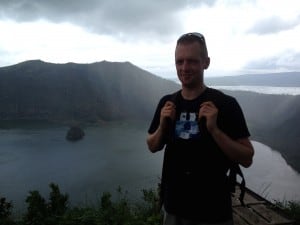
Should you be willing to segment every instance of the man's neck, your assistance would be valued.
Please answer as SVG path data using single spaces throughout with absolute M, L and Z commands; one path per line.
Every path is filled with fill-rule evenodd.
M 205 91 L 206 87 L 202 82 L 202 84 L 196 87 L 184 87 L 183 85 L 181 93 L 183 98 L 187 100 L 192 100 L 196 98 L 202 94 Z

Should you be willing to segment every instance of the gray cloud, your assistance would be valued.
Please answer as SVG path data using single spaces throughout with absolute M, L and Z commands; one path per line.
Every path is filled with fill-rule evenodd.
M 282 18 L 275 16 L 267 18 L 263 20 L 257 21 L 248 31 L 249 33 L 262 34 L 270 34 L 277 33 L 283 31 L 292 29 L 300 24 L 300 14 L 296 19 L 292 20 L 283 20 Z
M 261 70 L 265 71 L 270 70 L 275 70 L 296 71 L 300 71 L 300 52 L 299 52 L 288 51 L 276 56 L 269 58 L 261 59 L 254 61 L 248 63 L 244 68 L 244 69 L 255 70 Z
M 0 0 L 1 9 L 0 10 L 0 18 L 9 18 L 20 22 L 29 21 L 33 21 L 39 19 L 43 19 L 58 23 L 61 22 L 70 22 L 82 26 L 91 31 L 101 34 L 113 34 L 121 37 L 123 35 L 129 36 L 148 35 L 162 35 L 171 34 L 175 29 L 180 30 L 183 18 L 179 18 L 176 14 L 187 7 L 194 7 L 203 4 L 212 5 L 215 1 L 204 0 L 200 1 L 192 0 L 166 0 L 162 1 L 158 0 L 147 1 L 135 0 L 71 0 L 53 0 L 49 1 L 31 0 Z

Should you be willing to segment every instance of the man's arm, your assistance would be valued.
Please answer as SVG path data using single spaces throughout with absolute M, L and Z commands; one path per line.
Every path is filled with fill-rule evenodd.
M 222 131 L 220 129 L 216 128 L 211 133 L 211 134 L 215 141 L 225 154 L 233 161 L 237 162 L 242 165 L 242 166 L 247 168 L 248 167 L 252 164 L 252 159 L 254 154 L 254 150 L 252 145 L 249 139 L 248 138 L 244 138 L 236 140 L 231 139 L 231 138 Z
M 154 133 L 148 135 L 147 139 L 147 143 L 148 147 L 151 152 L 156 152 L 163 149 L 165 145 L 166 134 L 167 136 L 169 131 L 170 125 L 170 121 L 174 121 L 176 113 L 175 109 L 175 105 L 171 101 L 167 101 L 161 110 L 160 115 L 160 123 L 158 127 Z
M 165 144 L 164 141 L 164 132 L 160 125 L 157 130 L 153 133 L 148 135 L 147 140 L 147 144 L 150 151 L 154 153 L 155 152 L 159 151 L 163 149 Z
M 236 140 L 234 140 L 217 127 L 217 122 L 216 124 L 218 114 L 218 110 L 215 105 L 211 102 L 206 102 L 201 105 L 199 112 L 199 119 L 204 116 L 206 119 L 206 125 L 208 130 L 222 151 L 227 155 L 229 159 L 238 163 L 245 167 L 249 167 L 252 163 L 252 159 L 254 154 L 254 150 L 252 144 L 248 138 L 243 138 Z

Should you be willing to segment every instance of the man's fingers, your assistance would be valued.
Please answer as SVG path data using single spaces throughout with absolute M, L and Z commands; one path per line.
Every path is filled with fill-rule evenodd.
M 172 102 L 171 101 L 167 101 L 165 104 L 165 107 L 175 107 L 175 104 Z
M 216 107 L 213 102 L 209 101 L 205 102 L 204 102 L 200 105 L 201 109 L 203 107 L 216 108 Z
M 162 109 L 161 114 L 164 117 L 168 117 L 173 118 L 173 117 L 175 113 L 175 104 L 173 102 L 169 101 L 167 101 Z
M 218 110 L 214 104 L 213 102 L 209 101 L 205 102 L 200 105 L 199 115 L 198 119 L 202 119 L 200 118 L 210 116 L 216 114 L 217 114 Z

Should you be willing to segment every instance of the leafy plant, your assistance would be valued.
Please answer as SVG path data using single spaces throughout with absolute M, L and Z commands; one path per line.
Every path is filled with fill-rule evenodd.
M 65 213 L 67 209 L 68 199 L 68 195 L 61 194 L 58 185 L 51 183 L 50 185 L 51 191 L 49 197 L 49 202 L 47 203 L 45 199 L 42 197 L 38 191 L 30 191 L 30 195 L 27 197 L 26 201 L 27 205 L 28 203 L 27 212 L 24 217 L 24 223 L 27 225 L 47 225 L 58 224 L 62 217 Z
M 137 209 L 137 214 L 140 218 L 139 217 L 140 224 L 149 225 L 151 225 L 162 224 L 163 214 L 162 214 L 158 191 L 151 189 L 147 190 L 143 189 L 145 190 L 142 190 L 143 194 L 143 198 L 144 202 L 137 204 L 138 208 Z
M 69 198 L 67 194 L 63 195 L 60 191 L 58 185 L 51 183 L 50 185 L 51 191 L 49 199 L 50 201 L 48 204 L 48 211 L 50 215 L 55 216 L 62 216 L 66 211 L 68 207 L 68 198 Z
M 0 199 L 0 225 L 4 225 L 13 224 L 13 222 L 11 218 L 12 210 L 13 206 L 11 202 L 7 202 L 6 200 L 7 199 L 3 197 L 1 198 Z
M 32 225 L 42 225 L 47 224 L 46 221 L 46 220 L 48 216 L 47 207 L 45 199 L 42 197 L 38 191 L 30 191 L 30 195 L 26 198 L 26 202 L 28 205 L 27 209 L 27 213 L 25 214 L 24 219 L 25 224 Z
M 300 201 L 282 201 L 284 202 L 275 201 L 275 205 L 283 210 L 286 215 L 295 221 L 295 225 L 300 225 Z

